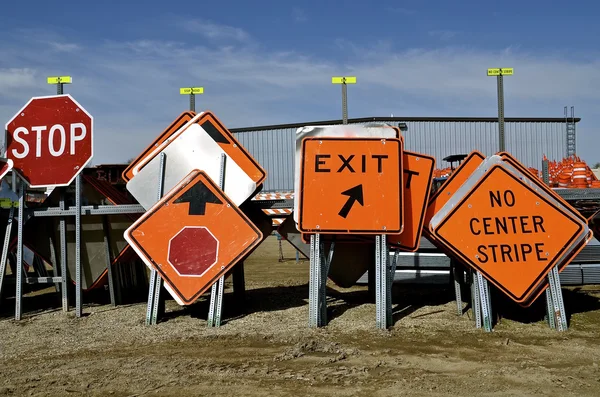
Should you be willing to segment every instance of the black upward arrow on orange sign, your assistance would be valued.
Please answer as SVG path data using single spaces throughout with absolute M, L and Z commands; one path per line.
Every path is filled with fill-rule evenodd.
M 189 215 L 204 215 L 205 213 L 207 203 L 218 204 L 224 204 L 202 181 L 199 181 L 174 201 L 174 204 L 189 203 Z
M 346 218 L 350 211 L 356 201 L 362 206 L 364 205 L 363 196 L 363 188 L 362 183 L 356 186 L 341 193 L 343 195 L 348 196 L 348 199 L 338 214 L 339 215 L 344 218 Z

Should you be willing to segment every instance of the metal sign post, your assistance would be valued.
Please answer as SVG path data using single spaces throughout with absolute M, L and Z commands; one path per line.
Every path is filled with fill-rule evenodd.
M 332 77 L 332 84 L 341 84 L 342 88 L 342 116 L 343 124 L 347 124 L 348 119 L 347 98 L 347 84 L 356 84 L 357 80 L 355 76 L 345 76 L 341 77 Z
M 16 272 L 16 283 L 15 306 L 15 320 L 21 320 L 22 314 L 22 293 L 23 281 L 22 279 L 24 270 L 22 265 L 23 255 L 23 229 L 24 221 L 23 217 L 24 197 L 26 187 L 26 183 L 18 177 L 17 179 L 20 186 L 19 189 L 18 226 L 17 258 L 17 265 L 15 266 Z
M 158 316 L 158 310 L 160 294 L 162 285 L 162 281 L 161 277 L 155 269 L 151 269 L 150 274 L 149 291 L 147 304 L 146 321 L 146 325 L 157 325 Z M 159 202 L 163 195 L 163 185 L 165 165 L 165 159 L 166 155 L 164 153 L 160 153 L 160 161 L 158 178 L 157 189 L 157 197 Z
M 64 313 L 68 312 L 68 299 L 67 276 L 67 261 L 66 254 L 67 256 L 66 241 L 66 218 L 61 216 L 59 223 L 60 245 L 60 269 L 62 300 L 62 308 Z M 72 84 L 72 76 L 52 76 L 47 78 L 47 84 L 55 84 L 57 89 L 57 95 L 63 95 L 64 92 L 63 87 L 64 84 Z M 60 200 L 59 205 L 61 210 L 65 210 L 65 198 L 66 188 L 62 187 L 60 191 Z M 54 263 L 54 276 L 58 278 L 58 263 Z
M 504 121 L 504 101 L 503 78 L 504 75 L 513 75 L 514 71 L 513 68 L 492 68 L 487 70 L 487 76 L 497 76 L 498 104 L 498 111 L 499 133 L 499 151 L 505 151 L 505 128 Z
M 224 290 L 224 283 L 225 277 L 223 274 L 211 288 L 211 295 L 207 323 L 209 327 L 219 327 L 221 323 L 222 311 L 222 306 Z M 225 153 L 221 153 L 220 164 L 219 186 L 222 191 L 225 191 L 225 173 L 227 161 L 227 157 Z
M 190 111 L 195 112 L 195 95 L 200 95 L 204 93 L 204 88 L 202 87 L 186 87 L 184 88 L 180 88 L 180 94 L 183 95 L 189 95 L 190 107 Z

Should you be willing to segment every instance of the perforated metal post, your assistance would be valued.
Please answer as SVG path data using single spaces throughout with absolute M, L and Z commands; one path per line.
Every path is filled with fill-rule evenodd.
M 66 236 L 66 221 L 65 216 L 61 217 L 59 222 L 60 254 L 60 266 L 62 290 L 62 309 L 64 313 L 68 312 L 69 305 L 68 304 L 67 270 L 67 259 Z M 59 207 L 61 211 L 65 211 L 65 192 L 66 188 L 61 188 L 60 194 L 60 198 Z
M 504 102 L 503 77 L 501 73 L 497 77 L 498 102 L 498 111 L 499 133 L 499 151 L 501 152 L 505 151 L 505 134 L 504 111 Z
M 22 317 L 22 298 L 23 276 L 23 230 L 24 220 L 23 216 L 24 206 L 24 197 L 26 185 L 23 180 L 18 180 L 19 188 L 19 192 L 18 196 L 19 200 L 18 215 L 18 231 L 17 250 L 16 277 L 15 311 L 15 320 L 19 321 Z
M 549 163 L 548 159 L 544 159 L 542 162 L 542 176 L 543 182 L 547 185 L 549 185 Z
M 391 312 L 388 307 L 388 293 L 390 270 L 387 265 L 388 260 L 387 243 L 387 239 L 385 234 L 376 236 L 376 327 L 380 329 L 386 329 L 391 321 L 388 317 L 388 312 Z
M 154 309 L 154 297 L 156 286 L 156 279 L 157 273 L 153 268 L 150 272 L 149 289 L 147 305 L 146 318 L 146 325 L 152 324 L 152 320 Z
M 462 299 L 461 287 L 461 283 L 459 277 L 459 272 L 457 266 L 457 262 L 451 258 L 451 265 L 453 278 L 453 282 L 455 291 L 455 298 L 457 306 L 457 312 L 458 316 L 461 316 L 463 312 Z
M 309 327 L 318 327 L 320 323 L 320 292 L 321 268 L 321 243 L 320 234 L 311 235 L 311 247 L 310 270 L 309 293 Z
M 382 287 L 381 272 L 381 236 L 377 234 L 375 242 L 376 257 L 375 270 L 375 282 L 376 292 L 375 290 L 376 298 L 376 328 L 382 328 L 382 319 L 380 306 L 381 304 L 381 291 Z
M 160 293 L 162 285 L 162 279 L 156 270 L 151 269 L 150 273 L 149 288 L 146 316 L 146 325 L 153 325 L 157 324 L 159 307 Z M 159 167 L 157 189 L 157 198 L 159 201 L 162 199 L 163 193 L 166 153 L 160 153 Z
M 345 81 L 344 81 L 342 85 L 342 112 L 343 124 L 347 124 L 348 122 L 348 117 L 347 96 L 347 85 Z
M 76 178 L 75 183 L 76 181 L 76 198 L 75 196 L 76 203 L 75 226 L 75 255 L 76 277 L 76 317 L 82 317 L 82 285 L 81 252 L 81 173 Z
M 479 296 L 480 303 L 481 307 L 482 320 L 483 327 L 485 331 L 490 332 L 491 330 L 491 318 L 489 308 L 490 303 L 488 301 L 487 280 L 485 280 L 480 272 L 477 272 L 477 277 Z
M 482 328 L 481 308 L 480 295 L 479 287 L 479 283 L 476 271 L 472 271 L 472 279 L 471 277 L 472 284 L 472 288 L 473 310 L 475 318 L 476 328 Z
M 342 120 L 343 124 L 348 124 L 348 117 L 347 94 L 347 84 L 356 84 L 356 76 L 345 76 L 341 77 L 339 76 L 337 77 L 332 77 L 332 84 L 341 84 L 342 96 Z
M 554 308 L 555 314 L 555 320 L 558 331 L 566 331 L 568 327 L 567 324 L 566 316 L 562 292 L 561 286 L 560 279 L 557 267 L 555 266 L 548 275 Z
M 211 290 L 208 319 L 207 323 L 209 327 L 213 326 L 218 327 L 221 325 L 222 308 L 223 303 L 224 285 L 225 276 L 223 274 L 216 283 L 212 285 Z M 227 161 L 227 156 L 221 152 L 220 165 L 219 186 L 222 191 L 225 191 L 225 180 Z
M 549 285 L 545 292 L 546 306 L 546 319 L 550 328 L 552 329 L 556 329 L 556 325 L 554 311 L 554 304 L 552 299 L 552 295 L 550 290 L 550 286 Z
M 190 111 L 195 112 L 195 95 L 196 94 L 192 93 L 190 95 Z

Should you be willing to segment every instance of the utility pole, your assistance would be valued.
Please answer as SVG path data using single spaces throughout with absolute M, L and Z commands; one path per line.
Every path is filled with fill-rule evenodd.
M 195 95 L 199 95 L 204 93 L 204 88 L 202 87 L 187 87 L 185 88 L 180 88 L 180 94 L 183 95 L 189 95 L 190 107 L 190 111 L 195 112 Z
M 332 77 L 332 84 L 341 84 L 342 88 L 342 116 L 343 124 L 347 124 L 348 119 L 347 98 L 347 84 L 356 84 L 357 80 L 355 76 L 344 76 L 340 77 Z
M 505 135 L 504 112 L 504 100 L 503 77 L 505 75 L 513 75 L 514 71 L 513 68 L 492 68 L 487 70 L 487 76 L 497 76 L 498 108 L 499 136 L 499 151 L 501 152 L 505 151 Z
M 62 95 L 63 93 L 63 85 L 66 84 L 71 84 L 72 82 L 72 77 L 70 76 L 52 76 L 47 78 L 47 83 L 50 84 L 55 84 L 57 88 L 57 95 Z

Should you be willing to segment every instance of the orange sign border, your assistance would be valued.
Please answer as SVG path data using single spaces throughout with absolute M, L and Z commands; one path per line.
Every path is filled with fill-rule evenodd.
M 128 165 L 122 173 L 122 178 L 127 182 L 134 177 L 133 170 L 137 164 L 159 146 L 188 122 L 195 117 L 196 113 L 191 111 L 187 111 L 182 113 L 147 147 Z
M 342 235 L 361 234 L 365 235 L 400 234 L 402 231 L 404 223 L 404 213 L 403 208 L 404 202 L 403 167 L 403 163 L 404 141 L 403 137 L 398 138 L 358 137 L 305 137 L 302 142 L 302 149 L 301 153 L 305 153 L 305 146 L 307 141 L 374 141 L 381 142 L 382 140 L 399 142 L 399 166 L 400 170 L 399 175 L 399 198 L 401 208 L 400 213 L 400 230 L 379 230 L 375 231 L 371 230 L 348 230 L 318 229 L 314 230 L 303 229 L 301 225 L 302 224 L 304 195 L 305 191 L 304 186 L 304 179 L 305 175 L 304 166 L 304 161 L 300 161 L 300 200 L 298 224 L 298 229 L 301 233 L 309 235 L 312 234 L 337 234 Z
M 427 216 L 431 206 L 434 205 L 439 196 L 452 185 L 452 186 L 457 183 L 459 175 L 462 177 L 461 172 L 462 171 L 464 175 L 464 167 L 475 157 L 481 158 L 478 166 L 487 158 L 480 152 L 476 150 L 471 152 L 453 172 L 450 176 L 430 198 L 427 207 L 425 215 L 423 233 L 432 243 L 437 246 L 435 243 L 436 238 L 431 231 L 429 226 L 432 219 L 436 212 L 432 213 L 431 216 Z M 455 190 L 459 188 L 471 175 L 471 174 L 466 175 L 466 176 L 460 185 L 456 186 Z M 449 200 L 449 197 L 444 204 Z
M 169 139 L 179 136 L 184 130 L 180 129 L 187 123 L 200 114 L 189 111 L 183 113 L 161 134 L 127 167 L 122 176 L 125 178 L 125 173 L 132 170 L 142 162 L 141 169 L 154 157 L 148 158 L 151 153 Z M 210 118 L 227 136 L 226 137 L 232 146 L 240 150 L 243 154 L 259 172 L 260 176 L 256 181 L 249 175 L 250 179 L 256 184 L 257 190 L 254 194 L 260 191 L 261 186 L 267 177 L 266 171 L 246 149 L 211 111 L 203 111 L 194 124 L 200 124 Z M 221 143 L 217 142 L 227 155 L 231 157 L 231 153 L 226 150 L 229 146 L 223 146 Z M 180 122 L 188 117 L 190 118 L 181 124 L 179 128 L 174 129 Z M 243 171 L 248 174 L 248 172 L 242 168 Z M 130 178 L 125 181 L 129 181 Z
M 432 161 L 431 168 L 428 177 L 427 189 L 423 203 L 416 237 L 413 245 L 411 246 L 393 243 L 389 240 L 393 237 L 388 235 L 387 241 L 389 245 L 396 249 L 399 249 L 405 252 L 414 252 L 418 250 L 420 246 L 420 241 L 423 234 L 424 224 L 426 216 L 429 200 L 431 193 L 431 187 L 433 183 L 433 179 L 432 177 L 436 162 L 434 157 L 415 152 L 405 150 L 403 153 L 404 156 L 413 156 L 428 159 Z M 405 210 L 403 216 L 403 221 L 406 221 L 406 207 L 404 207 Z M 405 195 L 403 198 L 403 206 L 405 203 Z M 402 233 L 398 237 L 402 240 Z M 404 161 L 402 167 L 406 167 Z M 407 227 L 405 223 L 403 227 Z
M 435 230 L 435 238 L 442 243 L 458 258 L 468 266 L 476 270 L 485 275 L 488 280 L 517 303 L 522 304 L 531 301 L 539 285 L 555 265 L 564 253 L 566 249 L 584 230 L 583 226 L 572 216 L 561 209 L 556 207 L 543 196 L 539 193 L 532 189 L 518 178 L 508 171 L 501 164 L 494 164 L 488 171 L 439 223 Z M 499 283 L 489 274 L 484 271 L 455 247 L 437 233 L 443 226 L 453 215 L 457 211 L 462 207 L 470 196 L 496 169 L 507 174 L 511 178 L 523 186 L 540 199 L 578 225 L 579 229 L 577 233 L 567 241 L 563 247 L 548 264 L 522 296 L 518 297 Z
M 170 191 L 156 204 L 139 218 L 126 232 L 127 235 L 144 256 L 146 263 L 151 263 L 153 269 L 157 271 L 184 303 L 188 305 L 194 302 L 217 280 L 224 275 L 246 255 L 257 247 L 263 240 L 263 234 L 258 228 L 221 190 L 204 171 L 196 169 L 190 172 L 180 183 Z M 133 235 L 134 230 L 138 228 L 156 212 L 160 210 L 163 206 L 188 189 L 194 186 L 193 181 L 199 177 L 223 202 L 223 206 L 228 205 L 237 212 L 241 220 L 247 223 L 257 235 L 257 239 L 236 256 L 231 262 L 222 269 L 207 283 L 207 287 L 188 299 L 183 296 L 177 287 L 166 275 L 144 248 Z

